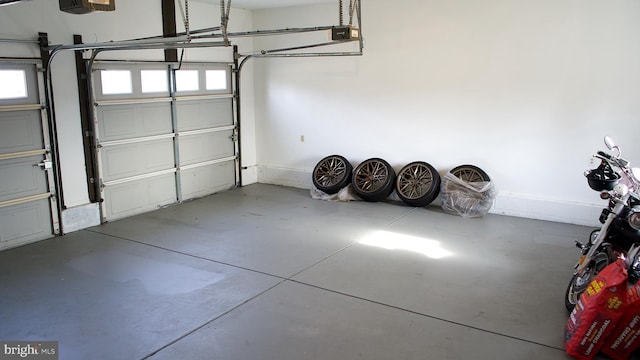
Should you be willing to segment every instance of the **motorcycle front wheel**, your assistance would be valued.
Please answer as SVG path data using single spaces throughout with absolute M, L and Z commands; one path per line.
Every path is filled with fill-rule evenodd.
M 609 264 L 609 257 L 607 253 L 603 252 L 597 252 L 593 257 L 590 264 L 580 273 L 573 275 L 566 290 L 565 299 L 565 305 L 568 311 L 571 312 L 579 301 L 581 295 L 597 274 Z

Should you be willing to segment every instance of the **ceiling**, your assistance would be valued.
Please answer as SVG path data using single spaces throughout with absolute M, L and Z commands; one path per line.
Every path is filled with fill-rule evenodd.
M 338 0 L 232 0 L 231 3 L 232 7 L 255 10 L 260 9 L 305 5 L 323 3 L 334 3 L 338 6 Z M 189 0 L 192 1 L 213 4 L 220 4 L 220 0 Z M 349 2 L 345 0 L 345 2 L 347 7 Z
M 261 9 L 295 6 L 324 3 L 333 3 L 338 4 L 338 0 L 234 0 L 231 1 L 232 7 L 254 10 Z M 220 5 L 220 0 L 189 0 L 192 1 Z M 24 0 L 0 0 L 0 6 L 19 2 Z M 348 6 L 348 2 L 345 0 L 346 6 Z M 184 2 L 184 0 L 179 1 Z

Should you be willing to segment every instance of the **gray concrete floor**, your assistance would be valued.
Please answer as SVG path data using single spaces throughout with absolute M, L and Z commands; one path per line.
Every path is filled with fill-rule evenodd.
M 592 228 L 494 215 L 469 220 L 443 213 L 438 207 L 413 208 L 397 203 L 331 202 L 312 200 L 306 190 L 256 184 L 0 253 L 0 340 L 58 340 L 61 359 L 503 359 L 568 359 L 564 352 L 563 331 L 567 316 L 562 297 L 579 252 L 572 243 L 586 239 Z

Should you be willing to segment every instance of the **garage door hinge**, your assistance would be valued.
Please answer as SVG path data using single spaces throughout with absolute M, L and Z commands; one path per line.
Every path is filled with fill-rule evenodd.
M 238 137 L 237 134 L 233 134 L 229 136 L 229 139 L 231 139 L 231 141 L 236 142 L 238 141 Z

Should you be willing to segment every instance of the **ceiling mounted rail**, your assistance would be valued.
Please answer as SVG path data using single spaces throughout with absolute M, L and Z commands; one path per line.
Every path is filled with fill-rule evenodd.
M 1 40 L 0 38 L 0 43 L 14 43 L 19 44 L 17 43 L 34 44 L 39 44 L 39 40 L 37 39 L 31 39 L 33 40 L 25 39 L 12 39 L 2 38 Z
M 225 0 L 221 0 L 220 3 L 221 25 L 222 33 L 224 40 L 225 44 L 229 44 L 228 35 L 228 25 L 230 12 L 231 0 L 229 0 L 226 7 L 225 6 Z
M 228 32 L 231 6 L 231 1 L 220 0 L 220 26 L 195 30 L 191 30 L 189 22 L 189 9 L 188 0 L 184 0 L 184 10 L 181 2 L 178 0 L 186 31 L 174 37 L 167 37 L 159 36 L 118 41 L 103 42 L 88 44 L 60 45 L 51 45 L 44 49 L 54 53 L 65 50 L 82 51 L 101 49 L 121 50 L 163 48 L 170 49 L 198 47 L 219 47 L 220 43 L 208 41 L 212 39 L 222 39 L 223 46 L 230 46 L 229 38 L 242 37 L 250 37 L 291 34 L 320 31 L 332 31 L 332 41 L 318 44 L 310 44 L 285 50 L 298 50 L 306 48 L 314 48 L 334 45 L 357 40 L 359 44 L 359 51 L 353 51 L 343 52 L 344 56 L 362 55 L 364 46 L 362 34 L 361 0 L 349 0 L 349 23 L 345 28 L 343 15 L 344 9 L 343 0 L 339 0 L 339 25 L 276 29 L 233 32 Z M 267 49 L 239 56 L 244 57 L 253 55 L 261 57 L 267 57 L 267 55 L 276 55 L 282 58 L 284 49 Z M 309 53 L 304 56 L 325 56 L 321 53 Z M 193 46 L 182 46 L 191 43 L 200 44 Z M 297 52 L 294 56 L 302 56 Z M 332 57 L 337 53 L 331 53 Z
M 190 31 L 189 12 L 189 0 L 184 0 L 185 4 L 183 9 L 182 3 L 178 0 L 177 0 L 181 14 L 185 28 L 185 34 L 189 40 L 190 42 Z

